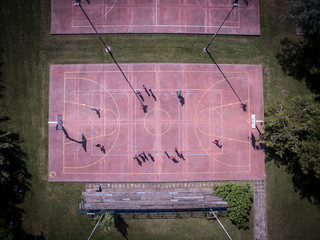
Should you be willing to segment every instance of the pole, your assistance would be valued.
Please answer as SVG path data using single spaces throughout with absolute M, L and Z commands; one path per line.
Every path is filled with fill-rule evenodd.
M 222 224 L 215 213 L 211 210 L 213 209 L 210 209 L 213 214 L 222 228 L 230 240 L 232 240 L 232 239 Z
M 208 50 L 205 51 L 207 52 L 209 56 L 217 67 L 220 72 L 223 76 L 224 78 L 227 82 L 240 102 L 242 107 L 245 112 L 246 110 L 246 104 L 243 103 L 237 94 L 232 86 L 223 72 L 212 56 Z
M 147 110 L 147 106 L 143 104 L 142 100 L 139 97 L 135 91 L 131 84 L 122 70 L 120 66 L 117 62 L 113 56 L 113 55 L 110 49 L 105 42 L 104 42 L 96 28 L 95 28 L 93 24 L 87 15 L 82 6 L 81 3 L 77 2 L 79 3 L 75 3 L 74 6 L 80 6 L 81 9 L 84 14 L 94 30 L 99 38 L 104 47 L 111 57 L 114 62 L 117 66 L 120 71 L 134 93 L 135 95 L 138 99 L 145 113 Z
M 218 33 L 225 22 L 231 13 L 232 11 L 235 7 L 239 7 L 239 5 L 235 3 L 234 4 L 223 21 L 213 36 L 208 44 L 205 49 L 205 51 L 207 51 L 210 45 L 215 37 Z
M 95 231 L 100 222 L 104 215 L 104 213 L 103 213 L 100 218 L 99 220 L 92 231 L 89 237 L 88 236 L 88 240 L 90 240 L 90 239 Z

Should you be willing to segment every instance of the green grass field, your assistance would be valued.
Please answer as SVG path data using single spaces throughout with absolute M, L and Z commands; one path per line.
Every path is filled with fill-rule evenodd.
M 28 1 L 12 0 L 0 2 L 1 24 L 0 47 L 3 51 L 1 57 L 1 69 L 5 96 L 1 101 L 0 109 L 1 117 L 6 116 L 11 119 L 0 123 L 0 129 L 18 133 L 23 141 L 21 145 L 28 157 L 27 167 L 32 176 L 30 181 L 31 189 L 27 194 L 25 201 L 21 206 L 24 210 L 23 225 L 27 233 L 38 235 L 42 233 L 46 239 L 84 239 L 88 237 L 94 225 L 87 217 L 76 213 L 78 200 L 84 188 L 84 184 L 72 183 L 47 183 L 48 161 L 48 142 L 47 137 L 49 68 L 50 64 L 111 63 L 112 61 L 102 48 L 99 40 L 93 35 L 50 36 L 50 0 L 32 0 Z M 275 99 L 282 98 L 287 100 L 296 95 L 309 93 L 304 83 L 299 83 L 284 75 L 274 56 L 281 49 L 280 40 L 286 36 L 296 38 L 294 24 L 284 23 L 279 19 L 287 1 L 272 1 L 260 1 L 261 27 L 261 36 L 218 36 L 211 47 L 211 52 L 218 63 L 242 64 L 261 64 L 263 68 L 265 105 L 269 104 Z M 267 208 L 267 226 L 269 239 L 319 239 L 320 229 L 320 211 L 318 207 L 299 198 L 299 194 L 294 191 L 290 176 L 281 168 L 277 168 L 271 161 L 266 164 Z M 111 46 L 114 56 L 119 63 L 211 63 L 209 57 L 201 51 L 212 37 L 208 35 L 160 34 L 111 34 L 102 36 L 106 43 Z M 129 239 L 227 239 L 217 222 L 210 222 L 205 219 L 191 219 L 147 220 L 139 220 L 127 219 Z M 224 217 L 222 220 L 233 239 L 253 239 L 253 221 L 249 231 L 239 231 Z M 106 234 L 99 229 L 91 239 L 124 239 L 115 229 Z

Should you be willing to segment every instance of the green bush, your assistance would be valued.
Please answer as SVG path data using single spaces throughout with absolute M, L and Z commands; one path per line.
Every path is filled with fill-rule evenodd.
M 103 213 L 103 216 L 100 222 L 100 225 L 104 232 L 109 232 L 111 229 L 112 225 L 114 222 L 114 215 L 110 213 L 106 212 L 107 213 Z M 102 215 L 97 215 L 94 220 L 97 222 L 98 222 L 101 216 Z
M 240 229 L 248 229 L 248 224 L 250 216 L 251 206 L 253 199 L 253 193 L 251 189 L 249 184 L 241 185 L 236 184 L 232 183 L 225 183 L 227 184 L 218 185 L 214 186 L 213 191 L 213 195 L 220 197 L 224 200 L 228 202 L 228 215 L 233 224 L 234 224 Z

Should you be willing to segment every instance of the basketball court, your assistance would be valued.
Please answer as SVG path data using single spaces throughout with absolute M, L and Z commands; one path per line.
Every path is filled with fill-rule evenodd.
M 188 33 L 213 34 L 221 24 L 233 5 L 233 0 L 90 0 L 90 4 L 83 0 L 81 4 L 84 10 L 94 25 L 100 33 Z M 95 33 L 79 6 L 74 6 L 74 0 L 51 0 L 51 34 L 86 34 Z M 250 0 L 248 6 L 241 1 L 239 7 L 234 8 L 221 30 L 218 34 L 256 35 L 260 35 L 260 31 L 259 0 Z
M 258 179 L 264 179 L 264 152 L 254 139 L 258 137 L 261 126 L 259 122 L 263 121 L 263 92 L 262 67 L 258 65 L 219 65 L 241 101 L 247 105 L 246 112 L 242 109 L 238 98 L 214 64 L 121 64 L 124 73 L 134 88 L 141 92 L 147 112 L 142 111 L 139 101 L 115 64 L 97 64 L 95 65 L 50 65 L 49 121 L 49 181 L 103 182 L 153 182 Z M 138 161 L 132 158 L 134 154 L 140 154 L 144 150 L 148 159 Z M 62 116 L 63 130 L 56 129 L 58 115 Z M 184 102 L 183 106 L 176 94 L 180 88 Z M 152 89 L 153 97 L 148 95 L 143 86 Z M 221 148 L 212 142 L 216 139 L 221 141 Z M 178 156 L 174 148 L 183 153 L 183 159 Z M 176 158 L 175 162 L 166 155 L 165 151 Z M 105 151 L 101 151 L 97 144 L 103 146 Z M 91 108 L 100 109 L 99 114 Z

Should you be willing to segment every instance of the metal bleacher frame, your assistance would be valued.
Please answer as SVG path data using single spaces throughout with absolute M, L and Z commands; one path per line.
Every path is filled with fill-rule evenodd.
M 90 216 L 91 215 L 99 215 L 103 213 L 108 213 L 117 214 L 125 216 L 132 216 L 132 218 L 147 218 L 151 219 L 168 218 L 184 218 L 182 217 L 200 218 L 207 217 L 207 213 L 213 210 L 216 212 L 227 212 L 227 208 L 214 208 L 180 209 L 162 209 L 146 210 L 142 209 L 128 210 L 105 210 L 97 209 L 85 210 L 81 208 L 83 199 L 79 198 L 79 204 L 78 213 L 81 214 Z

